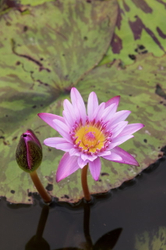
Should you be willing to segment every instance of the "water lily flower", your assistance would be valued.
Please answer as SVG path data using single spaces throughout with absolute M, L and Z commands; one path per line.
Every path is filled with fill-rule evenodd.
M 45 145 L 61 150 L 65 152 L 59 164 L 56 175 L 56 181 L 58 182 L 73 173 L 79 169 L 83 169 L 85 165 L 88 165 L 92 176 L 96 182 L 99 178 L 101 169 L 101 164 L 100 157 L 110 161 L 138 166 L 140 166 L 132 155 L 119 147 L 124 142 L 132 138 L 134 133 L 143 127 L 144 125 L 140 123 L 129 124 L 125 120 L 131 112 L 128 110 L 117 111 L 120 98 L 119 96 L 114 97 L 106 102 L 98 103 L 97 95 L 93 92 L 90 93 L 87 105 L 87 111 L 82 97 L 76 88 L 71 88 L 71 103 L 65 98 L 63 105 L 64 108 L 63 113 L 63 117 L 54 114 L 46 113 L 38 113 L 39 117 L 57 131 L 62 137 L 58 137 L 48 138 L 43 141 Z

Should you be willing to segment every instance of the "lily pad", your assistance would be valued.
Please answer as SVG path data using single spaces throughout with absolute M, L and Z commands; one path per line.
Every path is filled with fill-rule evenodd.
M 38 85 L 50 85 L 59 91 L 61 91 L 76 83 L 83 75 L 97 65 L 102 58 L 108 47 L 113 33 L 117 15 L 117 5 L 115 1 L 109 1 L 105 2 L 95 1 L 90 5 L 84 1 L 79 2 L 71 0 L 63 2 L 51 2 L 35 7 L 29 7 L 29 14 L 22 14 L 14 10 L 3 16 L 3 20 L 1 20 L 2 31 L 2 38 L 3 61 L 8 61 L 7 67 L 13 66 L 13 59 L 20 66 L 12 68 L 16 75 L 15 70 L 30 73 L 33 82 Z M 6 20 L 8 20 L 8 25 L 6 28 Z M 11 60 L 11 49 L 13 53 Z
M 100 181 L 95 182 L 89 173 L 88 180 L 91 193 L 102 193 L 119 186 L 125 181 L 130 180 L 157 159 L 161 147 L 165 145 L 166 138 L 165 134 L 166 76 L 166 55 L 158 59 L 151 54 L 138 55 L 136 62 L 126 68 L 122 67 L 121 61 L 117 60 L 113 63 L 94 68 L 106 52 L 113 32 L 117 13 L 117 4 L 113 1 L 94 1 L 90 4 L 84 1 L 68 0 L 46 3 L 37 7 L 29 7 L 29 13 L 22 15 L 18 10 L 12 10 L 1 18 L 1 27 L 0 60 L 1 73 L 0 80 L 1 99 L 0 112 L 0 155 L 2 160 L 0 180 L 1 184 L 0 196 L 6 196 L 8 201 L 16 203 L 32 203 L 31 193 L 36 191 L 29 176 L 18 167 L 15 160 L 15 151 L 21 134 L 29 128 L 33 130 L 41 141 L 48 137 L 53 137 L 59 134 L 38 118 L 37 113 L 46 112 L 62 115 L 63 100 L 69 97 L 71 86 L 76 85 L 86 102 L 90 91 L 94 91 L 98 94 L 100 102 L 105 101 L 116 95 L 121 95 L 119 110 L 128 109 L 133 111 L 128 120 L 132 123 L 141 122 L 145 124 L 145 128 L 135 134 L 135 138 L 123 144 L 124 149 L 135 156 L 141 167 L 136 167 L 103 161 Z M 55 171 L 64 152 L 43 146 L 43 161 L 38 173 L 44 185 L 52 195 L 57 197 L 62 201 L 76 202 L 83 197 L 80 177 L 81 169 L 59 183 L 55 183 Z
M 12 8 L 16 9 L 21 12 L 28 8 L 28 5 L 31 6 L 29 5 L 33 6 L 36 6 L 42 4 L 46 2 L 55 1 L 53 0 L 32 0 L 34 1 L 26 0 L 1 0 L 0 3 L 0 15 L 1 15 L 8 12 Z M 27 5 L 27 6 L 24 7 L 24 5 Z
M 55 0 L 35 0 L 31 1 L 29 0 L 20 0 L 21 4 L 24 5 L 28 5 L 35 6 L 48 2 L 53 1 L 57 1 Z
M 115 31 L 109 48 L 104 58 L 101 63 L 102 64 L 109 62 L 111 62 L 115 59 L 121 59 L 124 65 L 132 64 L 138 54 L 153 53 L 153 55 L 159 57 L 165 54 L 166 50 L 166 27 L 163 21 L 163 19 L 166 14 L 166 3 L 163 1 L 159 1 L 153 0 L 149 1 L 145 0 L 119 0 L 118 3 L 119 4 L 118 15 Z
M 35 7 L 28 7 L 28 12 L 23 14 L 19 11 L 14 9 L 2 16 L 0 21 L 1 25 L 0 56 L 0 63 L 1 71 L 0 82 L 1 97 L 0 116 L 0 137 L 1 141 L 0 150 L 0 154 L 2 159 L 1 172 L 1 187 L 0 196 L 6 196 L 10 202 L 25 203 L 33 203 L 29 193 L 36 191 L 28 175 L 20 170 L 15 161 L 15 152 L 19 137 L 28 128 L 33 129 L 41 140 L 56 132 L 48 128 L 48 130 L 36 114 L 43 111 L 60 114 L 62 110 L 62 102 L 64 98 L 69 97 L 69 93 L 71 86 L 76 84 L 82 76 L 96 66 L 107 50 L 113 33 L 117 15 L 117 5 L 116 1 L 94 1 L 90 4 L 84 1 L 66 0 L 65 2 L 61 1 L 51 2 Z M 57 195 L 57 189 L 62 188 L 55 185 L 54 176 L 55 170 L 62 155 L 62 152 L 52 152 L 52 149 L 44 148 L 44 157 L 42 166 L 39 170 L 39 174 L 44 184 L 49 190 L 53 188 L 51 195 Z M 58 194 L 59 198 L 65 196 L 65 190 Z M 80 194 L 72 196 L 74 201 L 78 200 Z M 72 192 L 75 192 L 76 186 Z
M 159 227 L 159 228 L 154 230 L 154 229 L 150 231 L 151 232 L 146 231 L 138 235 L 136 235 L 135 250 L 148 250 L 165 249 L 166 247 L 166 228 L 164 227 Z
M 157 86 L 160 85 L 162 92 L 166 93 L 166 86 L 165 82 L 166 78 L 166 56 L 160 58 L 156 58 L 150 54 L 138 56 L 135 63 L 125 68 L 121 68 L 120 61 L 116 61 L 109 69 L 109 65 L 100 66 L 91 71 L 83 80 L 78 83 L 77 87 L 82 94 L 85 101 L 90 91 L 95 91 L 99 97 L 100 101 L 106 101 L 116 95 L 121 95 L 121 101 L 119 106 L 119 110 L 127 109 L 133 111 L 127 120 L 131 123 L 137 122 L 141 122 L 145 124 L 145 127 L 135 134 L 134 138 L 122 144 L 122 148 L 134 155 L 140 164 L 140 167 L 136 167 L 114 163 L 110 163 L 109 161 L 103 160 L 101 177 L 100 181 L 92 183 L 91 176 L 89 176 L 90 190 L 95 193 L 97 192 L 101 192 L 120 186 L 122 182 L 126 181 L 132 178 L 160 157 L 162 154 L 159 153 L 161 148 L 166 145 L 165 124 L 166 120 L 165 113 L 166 99 L 157 92 Z
M 119 60 L 111 68 L 105 65 L 94 69 L 86 75 L 84 79 L 78 82 L 77 87 L 83 96 L 85 102 L 90 91 L 95 91 L 98 95 L 100 101 L 106 101 L 117 94 L 121 94 L 121 100 L 119 110 L 128 109 L 132 111 L 128 122 L 144 122 L 145 128 L 135 134 L 135 137 L 123 144 L 123 148 L 130 153 L 134 155 L 140 164 L 140 168 L 123 164 L 113 163 L 109 161 L 103 161 L 101 175 L 99 182 L 95 182 L 89 173 L 88 180 L 91 193 L 98 193 L 105 192 L 111 189 L 119 186 L 125 181 L 130 180 L 153 162 L 158 159 L 160 148 L 165 145 L 166 138 L 165 133 L 165 121 L 166 123 L 165 110 L 166 100 L 156 92 L 157 84 L 160 84 L 162 90 L 166 93 L 166 87 L 165 83 L 166 75 L 166 57 L 160 58 L 156 58 L 149 54 L 140 58 L 138 57 L 137 62 L 126 68 L 121 68 Z M 35 131 L 41 141 L 48 137 L 58 136 L 56 132 L 36 116 L 33 112 L 28 120 L 22 120 L 20 129 L 14 129 L 12 134 L 4 139 L 5 146 L 1 147 L 1 157 L 4 163 L 1 175 L 1 195 L 6 195 L 8 199 L 13 202 L 31 202 L 31 197 L 27 198 L 28 192 L 34 192 L 29 176 L 17 168 L 14 157 L 14 151 L 19 139 L 14 139 L 22 131 L 29 127 Z M 45 186 L 52 187 L 50 193 L 58 198 L 62 201 L 76 202 L 82 197 L 82 193 L 80 177 L 81 170 L 79 170 L 67 178 L 58 183 L 55 183 L 55 173 L 59 162 L 63 154 L 61 151 L 43 146 L 43 153 L 44 157 L 42 165 L 39 169 L 38 172 Z M 46 104 L 42 111 L 47 112 L 61 114 L 63 101 L 65 98 L 69 98 L 69 94 L 63 94 L 56 100 L 51 100 L 49 105 Z M 11 194 L 11 190 L 15 190 L 15 194 Z M 45 100 L 45 96 L 39 96 Z

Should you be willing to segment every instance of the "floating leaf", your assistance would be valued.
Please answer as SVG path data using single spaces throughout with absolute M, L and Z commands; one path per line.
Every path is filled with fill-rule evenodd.
M 59 91 L 70 88 L 73 85 L 87 72 L 97 65 L 102 58 L 108 47 L 110 42 L 116 20 L 117 12 L 117 5 L 115 1 L 111 1 L 101 3 L 96 0 L 93 4 L 89 4 L 84 1 L 79 2 L 71 0 L 63 2 L 52 2 L 32 8 L 29 7 L 29 14 L 22 14 L 14 10 L 4 16 L 4 19 L 1 21 L 3 41 L 1 46 L 3 50 L 3 61 L 7 62 L 6 67 L 2 65 L 5 68 L 13 68 L 14 75 L 19 75 L 20 71 L 24 73 L 25 71 L 31 75 L 31 81 L 37 85 L 50 85 Z M 8 20 L 8 25 L 6 28 L 6 20 Z M 13 53 L 12 59 L 11 56 L 11 49 Z M 8 32 L 5 31 L 7 27 Z
M 111 43 L 110 47 L 101 63 L 102 64 L 113 61 L 115 59 L 121 59 L 124 65 L 132 64 L 132 60 L 135 60 L 137 54 L 143 54 L 149 52 L 153 53 L 155 56 L 159 57 L 165 54 L 166 50 L 166 28 L 165 23 L 162 21 L 166 14 L 166 4 L 164 1 L 150 0 L 152 1 L 142 0 L 118 0 L 119 8 L 117 21 L 115 31 Z
M 37 117 L 37 113 L 44 111 L 60 114 L 62 110 L 62 103 L 65 97 L 69 97 L 69 93 L 71 86 L 76 84 L 83 75 L 92 69 L 101 60 L 109 45 L 113 33 L 117 15 L 117 6 L 116 1 L 94 1 L 90 4 L 85 1 L 68 0 L 46 3 L 36 7 L 28 7 L 28 12 L 22 13 L 17 10 L 12 10 L 1 17 L 0 64 L 1 69 L 0 84 L 1 95 L 0 118 L 0 138 L 2 142 L 0 146 L 0 154 L 2 159 L 1 172 L 1 187 L 0 196 L 6 196 L 9 201 L 13 202 L 32 203 L 30 192 L 36 191 L 28 175 L 24 173 L 17 167 L 15 159 L 15 151 L 20 135 L 29 128 L 33 129 L 41 140 L 56 132 L 49 128 Z M 39 172 L 43 179 L 44 184 L 49 190 L 53 188 L 52 195 L 58 195 L 58 197 L 68 197 L 66 193 L 57 191 L 62 187 L 55 185 L 54 174 L 63 152 L 51 150 L 44 146 L 44 160 Z M 75 192 L 77 185 L 71 192 L 75 201 L 79 198 L 79 193 L 75 196 Z
M 134 138 L 124 143 L 122 147 L 130 153 L 134 155 L 140 164 L 140 168 L 123 164 L 113 163 L 106 160 L 102 162 L 102 170 L 100 179 L 97 183 L 92 179 L 91 175 L 88 176 L 89 187 L 92 193 L 106 192 L 111 188 L 119 187 L 125 181 L 131 179 L 150 164 L 157 159 L 161 147 L 165 145 L 166 138 L 165 133 L 165 108 L 166 102 L 164 98 L 155 93 L 157 84 L 160 83 L 161 88 L 166 92 L 165 80 L 166 76 L 166 58 L 156 58 L 149 54 L 137 59 L 136 63 L 124 69 L 120 67 L 119 60 L 110 68 L 106 66 L 97 67 L 87 74 L 85 78 L 76 85 L 86 101 L 90 91 L 94 91 L 98 94 L 100 101 L 105 101 L 118 94 L 122 95 L 119 110 L 126 109 L 133 111 L 128 120 L 131 122 L 144 122 L 145 128 L 135 134 Z M 51 195 L 56 196 L 62 201 L 68 201 L 72 202 L 77 201 L 83 195 L 80 180 L 81 169 L 76 172 L 69 177 L 56 184 L 54 176 L 59 162 L 63 154 L 61 151 L 43 146 L 44 161 L 38 172 L 46 185 L 49 183 L 52 187 Z M 8 136 L 6 144 L 10 142 L 10 147 L 6 145 L 6 150 L 2 151 L 4 163 L 8 166 L 6 170 L 1 176 L 2 194 L 7 196 L 9 200 L 27 202 L 24 195 L 29 191 L 34 191 L 27 175 L 21 172 L 17 169 L 13 154 L 16 146 L 16 141 L 12 141 L 14 135 L 19 133 L 20 129 L 15 131 L 12 135 Z M 51 137 L 59 135 L 53 129 L 33 115 L 27 122 L 24 121 L 23 129 L 30 126 L 37 134 L 41 141 L 48 137 Z M 53 101 L 51 105 L 44 109 L 43 112 L 49 112 L 59 114 L 62 112 L 62 104 L 64 99 L 69 97 L 69 95 L 62 95 L 57 100 Z M 14 195 L 9 195 L 12 188 L 16 191 Z M 13 200 L 16 196 L 17 200 Z
M 166 249 L 166 228 L 164 227 L 158 227 L 160 228 L 150 231 L 151 232 L 146 231 L 141 234 L 137 235 L 136 236 L 135 250 L 147 250 Z
M 35 6 L 40 5 L 47 2 L 55 1 L 57 0 L 32 0 L 34 1 L 26 0 L 20 0 L 20 3 L 23 5 L 28 5 Z
M 105 66 L 97 67 L 86 76 L 84 80 L 80 81 L 77 86 L 86 101 L 89 91 L 95 91 L 99 97 L 101 102 L 105 101 L 114 96 L 120 94 L 121 96 L 121 101 L 119 106 L 119 110 L 125 109 L 133 111 L 132 112 L 128 119 L 130 123 L 137 122 L 142 122 L 145 124 L 145 128 L 136 133 L 134 138 L 122 144 L 122 148 L 134 155 L 140 164 L 140 167 L 135 167 L 114 163 L 111 164 L 109 161 L 103 160 L 101 177 L 100 181 L 92 183 L 89 177 L 90 189 L 93 192 L 103 192 L 108 189 L 118 187 L 124 181 L 133 177 L 157 159 L 160 151 L 161 147 L 165 146 L 166 139 L 165 130 L 165 124 L 166 120 L 165 113 L 166 99 L 156 94 L 157 83 L 158 83 L 166 94 L 166 86 L 165 82 L 166 76 L 166 57 L 156 58 L 149 54 L 143 56 L 139 56 L 136 63 L 123 69 L 120 65 L 120 61 L 116 61 L 112 67 Z
M 90 4 L 83 1 L 68 1 L 62 2 L 52 2 L 36 7 L 29 7 L 29 13 L 23 15 L 15 9 L 4 15 L 1 22 L 0 65 L 1 69 L 0 84 L 1 95 L 0 118 L 0 138 L 2 142 L 0 146 L 0 155 L 2 160 L 0 180 L 1 184 L 0 195 L 7 197 L 8 201 L 13 202 L 32 203 L 30 193 L 35 191 L 29 176 L 18 168 L 15 159 L 15 151 L 20 135 L 29 128 L 33 129 L 40 140 L 58 135 L 55 131 L 37 117 L 38 112 L 48 112 L 62 115 L 63 100 L 69 97 L 69 92 L 72 85 L 76 85 L 86 102 L 89 93 L 94 90 L 98 95 L 101 102 L 107 100 L 116 95 L 121 95 L 120 109 L 130 109 L 132 113 L 129 118 L 130 123 L 141 122 L 145 123 L 145 128 L 135 134 L 135 138 L 123 144 L 124 149 L 135 156 L 140 163 L 140 167 L 136 167 L 103 161 L 100 181 L 96 182 L 88 175 L 89 187 L 92 193 L 105 192 L 112 188 L 118 187 L 124 182 L 134 177 L 151 163 L 157 159 L 160 148 L 165 145 L 166 138 L 165 133 L 165 122 L 166 66 L 166 57 L 157 58 L 148 53 L 138 57 L 135 63 L 125 68 L 121 68 L 121 64 L 118 60 L 112 65 L 105 65 L 94 68 L 107 50 L 116 19 L 117 4 L 112 1 L 95 1 Z M 40 178 L 52 195 L 57 197 L 62 201 L 76 202 L 83 196 L 80 180 L 81 169 L 59 183 L 55 184 L 55 171 L 64 152 L 43 146 L 43 162 L 38 171 Z
M 15 10 L 20 11 L 20 13 L 22 13 L 23 15 L 23 13 L 28 11 L 28 7 L 21 4 L 19 0 L 1 0 L 0 3 L 0 16 L 4 14 L 9 12 L 12 8 Z M 6 25 L 10 25 L 10 21 L 9 23 L 6 19 Z M 35 2 L 36 2 L 36 0 L 32 1 Z

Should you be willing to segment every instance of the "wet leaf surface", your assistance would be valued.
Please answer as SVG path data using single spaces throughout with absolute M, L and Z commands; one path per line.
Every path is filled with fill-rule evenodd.
M 154 230 L 154 229 L 150 231 L 146 231 L 138 235 L 136 235 L 135 250 L 146 250 L 165 249 L 166 247 L 166 228 L 162 226 L 157 229 Z
M 0 154 L 2 161 L 0 179 L 1 183 L 0 196 L 6 196 L 8 201 L 16 203 L 32 203 L 32 194 L 35 190 L 29 176 L 20 170 L 15 161 L 15 151 L 21 134 L 31 127 L 42 143 L 45 138 L 59 135 L 55 131 L 37 117 L 38 112 L 47 112 L 62 115 L 63 100 L 69 97 L 70 87 L 75 85 L 81 93 L 86 103 L 89 92 L 94 91 L 98 94 L 100 102 L 106 101 L 116 95 L 121 95 L 119 110 L 128 109 L 133 111 L 129 118 L 130 123 L 141 122 L 145 124 L 145 128 L 135 134 L 135 138 L 124 144 L 123 148 L 135 156 L 140 164 L 140 168 L 136 167 L 103 161 L 100 180 L 96 183 L 89 173 L 88 180 L 91 193 L 102 193 L 119 186 L 125 181 L 130 180 L 150 164 L 157 159 L 161 147 L 165 145 L 165 98 L 166 87 L 165 83 L 166 75 L 166 57 L 157 58 L 150 54 L 138 55 L 136 62 L 124 69 L 119 60 L 111 64 L 95 67 L 106 52 L 113 33 L 116 17 L 117 4 L 112 1 L 95 1 L 90 4 L 83 1 L 78 6 L 77 1 L 68 1 L 62 2 L 58 1 L 44 4 L 39 7 L 29 7 L 29 13 L 22 15 L 19 11 L 13 10 L 3 16 L 0 21 L 2 25 L 0 45 L 0 65 L 1 69 L 0 86 L 1 93 L 0 118 Z M 43 146 L 43 162 L 38 171 L 40 178 L 51 195 L 58 197 L 60 201 L 76 202 L 83 196 L 82 192 L 80 176 L 81 171 L 78 171 L 59 183 L 55 183 L 55 173 L 63 152 Z
M 150 0 L 152 1 L 144 0 L 119 0 L 118 3 L 119 4 L 118 15 L 115 31 L 108 51 L 101 64 L 113 61 L 115 59 L 121 59 L 125 65 L 132 64 L 132 61 L 136 59 L 136 55 L 140 54 L 153 53 L 153 55 L 159 57 L 165 54 L 166 50 L 166 28 L 162 18 L 166 15 L 166 4 L 164 1 Z
M 28 128 L 33 128 L 42 141 L 47 135 L 45 127 L 37 116 L 37 113 L 44 111 L 61 114 L 62 108 L 62 102 L 64 98 L 69 96 L 71 86 L 75 85 L 83 75 L 94 67 L 101 59 L 105 53 L 109 45 L 116 21 L 117 13 L 117 6 L 116 1 L 105 1 L 107 2 L 94 1 L 90 4 L 85 1 L 79 1 L 69 0 L 64 2 L 57 1 L 48 3 L 34 7 L 28 7 L 28 11 L 24 13 L 14 9 L 2 16 L 1 19 L 0 60 L 1 74 L 0 80 L 1 98 L 0 118 L 1 130 L 0 138 L 1 142 L 0 150 L 3 163 L 1 167 L 1 191 L 0 195 L 8 197 L 8 201 L 15 202 L 31 203 L 32 202 L 29 192 L 35 191 L 29 177 L 19 170 L 15 161 L 15 152 L 19 137 Z M 52 153 L 52 149 L 45 148 L 43 164 L 39 171 L 45 186 L 55 184 L 54 177 L 54 173 L 62 154 L 61 152 Z M 64 190 L 59 196 L 69 197 Z M 54 187 L 51 193 L 57 193 L 57 187 Z M 54 131 L 52 131 L 48 128 L 50 134 L 54 135 Z
M 1 24 L 3 28 L 1 31 L 1 46 L 4 64 L 2 61 L 2 65 L 5 75 L 8 68 L 12 68 L 15 76 L 21 73 L 28 74 L 31 79 L 32 84 L 31 89 L 37 85 L 45 86 L 52 85 L 56 91 L 68 91 L 72 85 L 76 84 L 79 79 L 87 72 L 97 65 L 102 58 L 108 47 L 112 36 L 117 15 L 117 5 L 115 1 L 107 2 L 94 1 L 91 5 L 84 1 L 78 2 L 71 0 L 64 3 L 59 1 L 47 3 L 39 6 L 28 8 L 29 12 L 23 15 L 19 11 L 13 10 L 2 17 Z M 11 69 L 10 73 L 14 77 Z
M 95 192 L 100 192 L 104 191 L 103 186 L 107 190 L 109 186 L 112 188 L 119 186 L 121 182 L 131 178 L 158 158 L 161 147 L 165 145 L 166 138 L 165 135 L 165 125 L 166 117 L 165 119 L 166 102 L 164 98 L 156 94 L 157 83 L 159 84 L 164 91 L 166 88 L 165 80 L 166 74 L 166 57 L 158 58 L 154 57 L 150 54 L 142 56 L 138 56 L 137 61 L 131 65 L 125 68 L 121 68 L 119 61 L 116 61 L 112 67 L 105 66 L 97 67 L 86 76 L 84 80 L 78 83 L 78 88 L 85 98 L 86 101 L 88 94 L 92 90 L 96 92 L 99 97 L 101 102 L 105 101 L 114 96 L 120 94 L 121 98 L 119 109 L 120 110 L 124 109 L 133 111 L 127 120 L 131 123 L 138 122 L 144 122 L 145 127 L 136 133 L 134 138 L 122 144 L 122 148 L 134 155 L 140 164 L 140 167 L 134 167 L 122 164 L 111 163 L 108 161 L 103 160 L 102 171 L 101 177 L 99 182 L 92 184 L 91 189 Z

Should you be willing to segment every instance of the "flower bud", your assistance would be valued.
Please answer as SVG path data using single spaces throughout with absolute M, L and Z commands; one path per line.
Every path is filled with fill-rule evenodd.
M 32 130 L 28 129 L 25 133 L 22 134 L 16 151 L 16 160 L 18 164 L 21 169 L 27 172 L 32 172 L 36 170 L 40 165 L 42 160 L 42 147 L 38 139 L 35 135 Z

